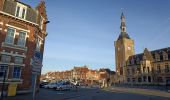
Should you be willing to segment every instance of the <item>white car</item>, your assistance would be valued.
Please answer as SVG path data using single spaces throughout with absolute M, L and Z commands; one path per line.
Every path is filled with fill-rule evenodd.
M 63 90 L 70 90 L 71 89 L 73 85 L 69 82 L 61 82 L 57 84 L 56 90 L 62 91 Z
M 44 85 L 44 88 L 55 89 L 57 85 L 57 83 L 50 83 L 46 85 Z

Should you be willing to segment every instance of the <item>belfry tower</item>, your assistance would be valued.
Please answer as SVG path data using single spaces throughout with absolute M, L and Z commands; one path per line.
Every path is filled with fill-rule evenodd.
M 115 50 L 115 57 L 116 69 L 117 77 L 119 78 L 117 78 L 119 82 L 125 81 L 124 80 L 125 72 L 126 62 L 129 56 L 133 55 L 135 54 L 134 47 L 134 42 L 129 36 L 126 31 L 126 28 L 125 17 L 123 13 L 121 15 L 121 24 L 120 28 L 121 32 L 117 40 L 117 41 L 114 42 Z

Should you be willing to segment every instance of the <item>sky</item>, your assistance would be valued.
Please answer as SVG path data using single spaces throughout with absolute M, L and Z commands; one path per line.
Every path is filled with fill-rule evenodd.
M 126 20 L 127 32 L 130 36 L 135 42 L 135 53 L 142 53 L 145 48 L 152 50 L 170 47 L 170 12 L 169 14 L 170 6 L 170 0 L 45 0 L 48 19 L 50 22 L 47 27 L 47 31 L 48 35 L 46 38 L 42 73 L 45 73 L 49 71 L 60 71 L 69 70 L 76 66 L 82 66 L 87 65 L 90 69 L 109 68 L 115 71 L 115 60 L 114 41 L 116 41 L 120 33 L 120 16 L 123 10 Z M 41 0 L 19 0 L 35 8 Z

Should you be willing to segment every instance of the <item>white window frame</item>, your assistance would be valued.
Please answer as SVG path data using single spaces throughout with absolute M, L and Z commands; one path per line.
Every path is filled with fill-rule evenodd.
M 18 37 L 18 40 L 17 45 L 24 47 L 25 47 L 26 43 L 27 33 L 28 32 L 20 31 Z M 20 38 L 19 37 L 20 37 L 20 33 L 25 33 L 24 43 L 25 41 L 24 45 L 20 45 L 19 42 Z
M 24 63 L 24 59 L 25 58 L 21 57 L 16 56 L 14 62 L 16 64 L 23 64 Z M 22 63 L 21 61 L 22 58 Z
M 19 66 L 15 66 L 13 67 L 12 78 L 15 79 L 20 79 L 21 75 L 21 67 Z M 20 68 L 19 77 L 18 78 L 14 78 L 14 68 L 16 67 Z
M 7 30 L 6 34 L 5 43 L 12 44 L 14 44 L 15 37 L 16 31 L 17 30 L 11 27 L 8 27 Z M 12 43 L 9 43 L 9 41 L 7 41 L 8 35 L 8 30 L 10 29 L 14 30 L 13 40 Z
M 11 56 L 7 55 L 1 55 L 1 62 L 6 63 L 10 63 L 11 61 Z M 7 58 L 8 57 L 10 58 Z
M 22 18 L 23 10 L 24 8 L 25 10 L 24 18 L 23 19 L 27 18 L 26 17 L 27 11 L 27 6 L 26 6 L 22 4 L 17 2 L 17 4 L 15 12 L 15 16 L 20 18 Z M 17 8 L 20 7 L 19 13 L 18 17 L 17 14 Z

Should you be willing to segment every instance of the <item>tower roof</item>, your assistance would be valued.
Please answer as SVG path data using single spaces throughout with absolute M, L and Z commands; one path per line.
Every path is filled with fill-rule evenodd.
M 118 38 L 118 40 L 120 40 L 124 38 L 129 39 L 131 39 L 129 35 L 125 32 L 121 32 L 121 33 Z

